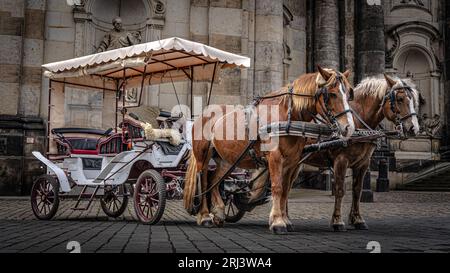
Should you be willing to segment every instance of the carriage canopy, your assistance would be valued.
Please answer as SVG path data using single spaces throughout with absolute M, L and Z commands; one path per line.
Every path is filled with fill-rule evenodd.
M 95 54 L 68 60 L 43 65 L 45 76 L 53 80 L 82 85 L 86 84 L 100 88 L 117 90 L 118 84 L 125 78 L 127 82 L 127 87 L 137 87 L 143 84 L 148 85 L 188 80 L 197 81 L 210 81 L 213 76 L 217 77 L 216 69 L 239 67 L 243 68 L 250 67 L 250 58 L 230 53 L 199 43 L 175 37 Z

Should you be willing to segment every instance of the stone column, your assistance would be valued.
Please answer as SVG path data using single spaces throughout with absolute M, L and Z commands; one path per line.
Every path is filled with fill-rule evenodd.
M 447 106 L 450 104 L 450 95 L 448 91 L 450 88 L 450 42 L 448 42 L 450 35 L 450 1 L 443 1 L 445 6 L 445 14 L 444 18 L 445 18 L 444 26 L 446 26 L 444 35 L 445 39 L 445 61 L 444 65 L 445 69 L 445 87 L 444 87 L 447 92 L 445 92 L 445 100 L 446 110 L 445 108 L 446 118 L 445 135 L 443 138 L 443 145 L 445 146 L 443 149 L 444 155 L 444 159 L 450 159 L 450 107 Z
M 259 0 L 255 2 L 255 61 L 254 84 L 254 95 L 262 95 L 270 91 L 279 89 L 282 85 L 283 79 L 283 0 Z
M 315 4 L 315 9 L 314 11 L 315 15 L 314 38 L 314 63 L 326 68 L 339 69 L 340 67 L 340 48 L 339 35 L 340 31 L 339 26 L 339 13 L 338 0 L 318 0 Z
M 356 11 L 358 32 L 357 39 L 357 81 L 361 81 L 364 77 L 377 75 L 385 71 L 385 44 L 384 21 L 384 10 L 383 12 L 384 1 L 382 0 L 380 5 L 375 5 L 377 4 L 370 5 L 365 1 L 357 1 L 357 7 Z

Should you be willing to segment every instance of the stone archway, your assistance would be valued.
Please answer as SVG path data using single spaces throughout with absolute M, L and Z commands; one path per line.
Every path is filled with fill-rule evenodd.
M 436 73 L 437 69 L 435 60 L 430 50 L 419 45 L 409 45 L 400 49 L 393 62 L 394 68 L 397 72 L 398 76 L 402 78 L 411 78 L 417 86 L 421 93 L 425 101 L 425 104 L 421 106 L 420 111 L 421 115 L 426 114 L 430 117 L 437 115 L 442 116 L 442 112 L 443 106 L 440 97 L 440 83 L 439 74 Z

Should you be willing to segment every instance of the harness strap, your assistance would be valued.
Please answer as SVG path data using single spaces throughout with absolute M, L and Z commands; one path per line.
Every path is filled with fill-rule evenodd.
M 293 99 L 292 95 L 294 94 L 293 86 L 291 85 L 289 89 L 289 102 L 288 115 L 287 128 L 286 130 L 288 135 L 290 132 L 291 125 L 292 119 L 292 113 L 293 103 Z

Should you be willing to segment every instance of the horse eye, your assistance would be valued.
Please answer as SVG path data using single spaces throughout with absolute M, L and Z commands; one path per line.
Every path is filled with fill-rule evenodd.
M 397 98 L 398 103 L 403 103 L 404 99 L 403 101 L 403 98 L 399 98 L 398 100 Z
M 338 96 L 334 93 L 331 93 L 329 94 L 330 98 L 336 99 L 337 97 Z

